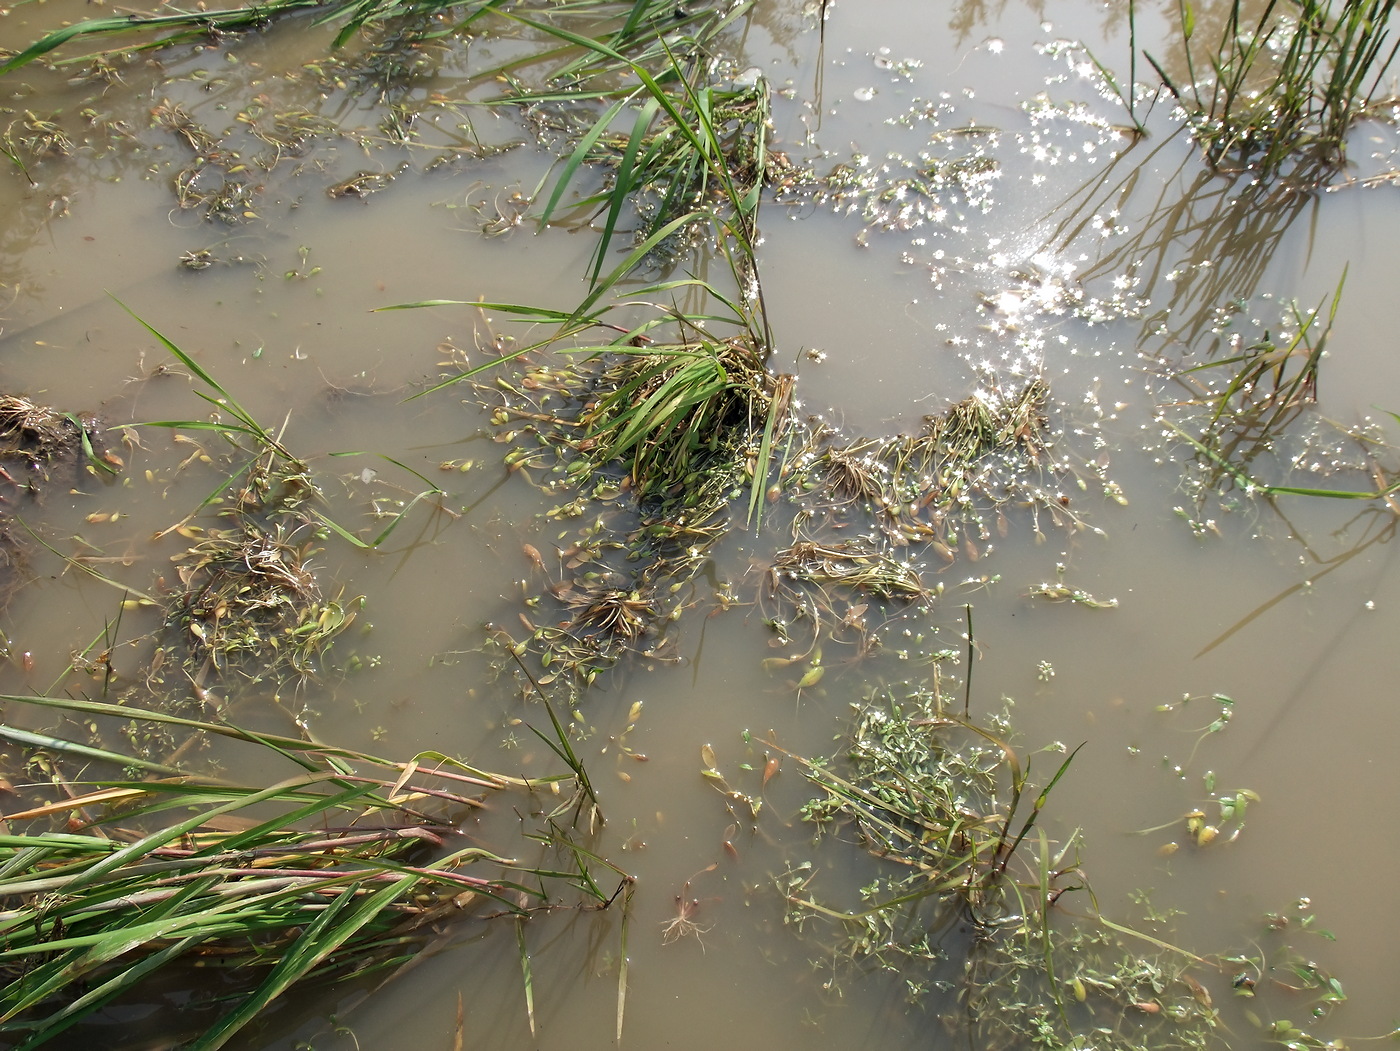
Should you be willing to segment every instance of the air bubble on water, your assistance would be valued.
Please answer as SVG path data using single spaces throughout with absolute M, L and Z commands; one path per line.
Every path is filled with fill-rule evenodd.
M 853 98 L 858 101 L 867 102 L 872 100 L 878 92 L 874 87 L 862 87 L 857 89 L 853 93 Z

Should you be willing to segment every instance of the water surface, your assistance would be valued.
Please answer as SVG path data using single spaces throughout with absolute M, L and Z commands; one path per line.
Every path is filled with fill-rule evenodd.
M 1123 106 L 1107 96 L 1077 40 L 1124 75 L 1127 26 L 1079 4 L 938 7 L 899 0 L 832 5 L 821 45 L 809 10 L 778 0 L 757 4 L 734 57 L 790 90 L 775 106 L 778 146 L 822 174 L 843 163 L 893 182 L 917 156 L 988 158 L 995 174 L 910 211 L 803 197 L 764 204 L 760 268 L 781 372 L 796 372 L 802 407 L 856 436 L 902 433 L 983 385 L 1047 379 L 1054 444 L 1044 484 L 1083 524 L 1064 528 L 1019 509 L 952 564 L 916 545 L 907 553 L 944 595 L 888 631 L 886 659 L 833 664 L 814 689 L 761 666 L 776 650 L 755 606 L 682 620 L 671 660 L 625 662 L 579 698 L 579 742 L 608 822 L 587 844 L 633 876 L 624 1047 L 917 1047 L 936 1039 L 951 1003 L 909 1007 L 899 976 L 838 966 L 819 932 L 787 925 L 774 877 L 804 860 L 850 882 L 873 864 L 852 843 L 816 843 L 795 812 L 811 793 L 791 762 L 766 786 L 760 820 L 738 823 L 701 772 L 706 744 L 727 773 L 763 758 L 744 732 L 804 755 L 836 754 L 868 682 L 964 642 L 964 603 L 976 610 L 972 710 L 989 717 L 1008 699 L 1018 743 L 1086 745 L 1054 793 L 1045 824 L 1058 840 L 1080 829 L 1082 863 L 1106 915 L 1138 923 L 1132 892 L 1150 888 L 1155 907 L 1180 909 L 1170 940 L 1202 954 L 1248 951 L 1268 911 L 1315 917 L 1337 940 L 1302 934 L 1303 951 L 1340 976 L 1351 999 L 1318 1032 L 1351 1038 L 1389 1031 L 1400 900 L 1380 874 L 1397 862 L 1400 809 L 1387 752 L 1397 737 L 1393 517 L 1383 504 L 1293 498 L 1203 497 L 1186 447 L 1157 421 L 1184 409 L 1161 364 L 1208 353 L 1219 308 L 1239 301 L 1224 334 L 1278 327 L 1283 303 L 1317 306 L 1348 276 L 1322 377 L 1319 415 L 1347 426 L 1400 405 L 1389 282 L 1400 225 L 1391 190 L 1351 188 L 1241 217 L 1223 180 L 1202 178 L 1199 158 L 1160 99 L 1131 151 Z M 528 776 L 557 771 L 557 760 L 521 725 L 544 714 L 492 671 L 485 624 L 515 624 L 539 583 L 524 543 L 553 563 L 575 527 L 546 515 L 554 503 L 507 470 L 487 412 L 463 386 L 405 400 L 453 368 L 489 359 L 508 323 L 463 306 L 371 314 L 371 308 L 425 298 L 575 304 L 593 242 L 589 232 L 510 224 L 512 193 L 530 194 L 548 171 L 549 151 L 533 146 L 424 171 L 430 151 L 385 142 L 382 97 L 319 89 L 303 65 L 324 53 L 325 31 L 284 28 L 204 51 L 162 53 L 99 89 L 37 73 L 3 102 L 12 112 L 72 111 L 86 95 L 102 103 L 103 122 L 67 156 L 44 157 L 0 180 L 4 390 L 102 418 L 118 444 L 123 424 L 202 416 L 190 382 L 114 297 L 182 346 L 316 471 L 336 520 L 370 535 L 422 486 L 384 456 L 431 478 L 447 495 L 417 507 L 378 551 L 328 540 L 314 562 L 324 593 L 365 598 L 359 623 L 335 645 L 322 683 L 233 697 L 229 715 L 296 723 L 337 744 L 405 757 L 431 748 Z M 294 997 L 241 1046 L 589 1048 L 615 1044 L 621 912 L 569 909 L 528 922 L 536 1032 L 529 1032 L 513 921 L 468 919 L 443 931 L 412 966 L 366 995 Z M 179 537 L 150 538 L 195 508 L 219 477 L 162 429 L 134 428 L 120 479 L 48 484 L 39 500 L 10 496 L 13 510 L 58 550 L 121 557 L 103 571 L 142 590 L 169 574 Z M 25 583 L 3 615 L 13 661 L 0 674 L 5 692 L 94 692 L 101 684 L 65 669 L 73 653 L 113 629 L 118 684 L 139 683 L 157 618 L 134 610 L 111 628 L 121 595 L 31 544 Z M 220 134 L 257 94 L 329 116 L 341 130 L 264 169 L 244 215 L 232 226 L 180 208 L 170 186 L 190 153 L 150 112 L 171 101 Z M 714 550 L 692 600 L 708 612 L 720 581 L 750 600 L 780 540 L 778 512 L 764 534 L 737 532 Z M 1238 840 L 1160 853 L 1182 830 L 1132 835 L 1212 804 L 1207 773 L 1220 791 L 1248 788 L 1261 797 Z M 429 97 L 471 98 L 464 71 L 519 43 L 449 54 L 398 100 L 440 125 L 425 142 L 451 143 L 456 112 Z M 60 11 L 20 6 L 0 26 L 9 47 L 29 40 Z M 1118 607 L 1098 610 L 1029 595 L 1057 577 Z M 325 192 L 357 172 L 396 173 L 392 184 L 360 201 Z M 1163 206 L 1221 219 L 1198 237 L 1164 237 Z M 519 824 L 505 802 L 480 832 L 502 851 L 519 850 Z M 1385 170 L 1389 132 L 1359 129 L 1356 162 Z M 526 138 L 509 120 L 471 111 L 482 141 Z M 665 940 L 679 896 L 695 901 L 696 936 Z M 1220 694 L 1233 701 L 1229 726 L 1202 738 Z M 1324 428 L 1302 463 L 1334 459 Z M 214 265 L 191 271 L 179 259 L 204 248 Z M 1237 1028 L 1227 1046 L 1254 1046 L 1261 1038 Z M 1167 15 L 1138 26 L 1164 38 Z M 122 1046 L 162 1046 L 154 1031 Z M 967 668 L 946 669 L 955 696 Z

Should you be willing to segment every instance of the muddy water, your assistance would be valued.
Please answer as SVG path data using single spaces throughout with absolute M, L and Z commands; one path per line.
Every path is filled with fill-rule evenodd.
M 1027 748 L 1087 742 L 1054 794 L 1046 824 L 1058 840 L 1082 830 L 1081 861 L 1106 915 L 1140 923 L 1135 890 L 1184 915 L 1154 932 L 1202 954 L 1248 951 L 1267 911 L 1312 916 L 1337 939 L 1300 934 L 1299 950 L 1340 976 L 1351 1000 L 1318 1033 L 1361 1038 L 1391 1028 L 1400 903 L 1391 880 L 1400 810 L 1388 753 L 1400 736 L 1393 696 L 1399 611 L 1389 509 L 1360 501 L 1209 499 L 1197 510 L 1187 450 L 1155 420 L 1188 393 L 1162 379 L 1158 363 L 1205 353 L 1212 310 L 1239 299 L 1235 330 L 1277 329 L 1283 303 L 1320 304 L 1348 274 L 1322 377 L 1322 415 L 1346 425 L 1400 406 L 1391 282 L 1400 225 L 1392 189 L 1349 189 L 1276 210 L 1241 208 L 1200 165 L 1161 101 L 1146 119 L 1152 135 L 1126 154 L 1125 111 L 1102 94 L 1082 51 L 1053 54 L 1055 41 L 1081 40 L 1122 73 L 1126 26 L 1083 4 L 1004 5 L 996 12 L 895 1 L 832 5 L 823 49 L 799 6 L 757 4 L 737 58 L 792 89 L 775 114 L 782 147 L 823 173 L 842 162 L 892 182 L 916 156 L 989 158 L 995 173 L 918 210 L 805 200 L 764 205 L 761 267 L 781 371 L 797 372 L 803 407 L 855 434 L 898 433 L 983 385 L 1044 375 L 1053 393 L 1054 458 L 1075 471 L 1046 470 L 1047 488 L 1085 523 L 1071 530 L 1019 515 L 953 564 L 911 548 L 943 600 L 895 624 L 886 643 L 911 655 L 964 647 L 964 603 L 976 609 L 972 709 L 990 716 L 1010 697 L 1016 738 Z M 50 484 L 36 503 L 12 495 L 17 512 L 60 552 L 101 552 L 108 577 L 143 590 L 167 574 L 178 544 L 149 538 L 195 508 L 220 477 L 159 428 L 117 429 L 127 422 L 198 418 L 208 409 L 159 345 L 109 298 L 109 292 L 189 352 L 316 471 L 336 520 L 371 537 L 423 485 L 383 456 L 430 477 L 447 495 L 419 506 L 376 552 L 328 541 L 314 560 L 324 592 L 365 599 L 358 623 L 333 649 L 324 680 L 271 698 L 230 691 L 228 717 L 301 723 L 325 739 L 398 757 L 434 748 L 507 773 L 547 774 L 558 764 L 519 722 L 543 717 L 489 671 L 484 624 L 513 624 L 541 581 L 521 545 L 549 553 L 572 529 L 546 516 L 553 503 L 506 470 L 486 412 L 458 387 L 406 401 L 457 363 L 486 361 L 507 324 L 462 306 L 375 314 L 369 308 L 427 298 L 571 305 L 582 295 L 590 235 L 510 224 L 512 193 L 531 193 L 549 164 L 532 146 L 426 173 L 419 152 L 384 144 L 374 97 L 330 90 L 323 104 L 297 71 L 323 51 L 323 30 L 288 30 L 130 70 L 102 91 L 41 75 L 7 106 L 46 115 L 93 94 L 107 122 L 71 155 L 42 158 L 0 180 L 7 229 L 0 269 L 5 301 L 0 386 L 50 404 L 101 414 L 127 465 L 119 480 Z M 850 845 L 816 844 L 794 814 L 809 793 L 790 763 L 767 786 L 758 827 L 740 827 L 700 772 L 706 743 L 726 773 L 763 758 L 745 732 L 803 754 L 832 754 L 870 678 L 909 673 L 899 660 L 833 665 L 817 687 L 800 691 L 760 663 L 774 652 L 758 610 L 743 607 L 677 625 L 677 659 L 610 671 L 579 700 L 580 742 L 608 823 L 587 845 L 638 879 L 627 930 L 626 1047 L 915 1047 L 936 1039 L 951 1003 L 911 1010 L 898 977 L 835 967 L 820 932 L 787 926 L 774 875 L 809 860 L 836 886 L 869 878 L 871 863 Z M 536 1019 L 530 1032 L 514 928 L 506 921 L 463 921 L 390 982 L 342 997 L 298 997 L 243 1043 L 249 1047 L 593 1048 L 614 1044 L 622 918 L 616 909 L 563 911 L 527 924 Z M 74 652 L 115 630 L 118 683 L 139 682 L 157 621 L 137 609 L 112 626 L 122 595 L 32 545 L 25 586 L 3 615 L 13 661 L 0 675 L 4 692 L 101 692 L 101 682 L 65 671 Z M 236 226 L 178 208 L 169 183 L 190 153 L 172 133 L 150 129 L 150 109 L 169 99 L 218 131 L 258 92 L 319 107 L 361 138 L 317 142 L 273 166 Z M 1207 774 L 1220 792 L 1246 788 L 1260 795 L 1238 840 L 1162 855 L 1191 809 L 1212 805 Z M 719 547 L 706 581 L 749 594 L 778 540 L 738 533 Z M 1167 237 L 1158 205 L 1236 221 L 1237 236 Z M 1352 154 L 1362 173 L 1387 170 L 1392 134 L 1362 128 Z M 1100 610 L 1028 597 L 1056 577 L 1117 607 Z M 8 46 L 27 41 L 51 14 L 19 7 L 1 27 Z M 360 172 L 394 174 L 393 184 L 362 199 L 325 192 Z M 461 60 L 452 55 L 404 101 L 455 91 Z M 497 850 L 519 851 L 506 805 L 480 832 Z M 693 935 L 666 942 L 679 897 L 695 902 Z M 508 122 L 473 114 L 484 140 L 526 138 Z M 1220 711 L 1215 693 L 1233 700 L 1228 727 L 1203 735 Z M 1323 430 L 1303 463 L 1335 459 Z M 214 265 L 190 271 L 179 258 L 207 247 Z M 128 1047 L 165 1043 L 157 1020 Z M 1370 484 L 1317 473 L 1298 484 Z M 1103 495 L 1105 477 L 1121 487 L 1126 506 Z M 458 134 L 440 113 L 433 143 Z M 1247 1025 L 1225 1042 L 1255 1046 Z M 1138 32 L 1166 32 L 1165 14 Z

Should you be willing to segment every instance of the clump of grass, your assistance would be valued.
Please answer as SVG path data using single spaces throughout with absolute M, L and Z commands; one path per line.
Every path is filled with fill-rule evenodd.
M 673 597 L 704 564 L 704 552 L 727 531 L 731 504 L 746 483 L 762 492 L 759 463 L 788 425 L 785 385 L 765 371 L 753 345 L 743 338 L 715 339 L 699 316 L 661 313 L 695 341 L 662 342 L 640 332 L 624 332 L 613 344 L 569 350 L 563 361 L 555 357 L 526 371 L 516 383 L 501 379 L 476 388 L 500 430 L 499 437 L 513 446 L 506 463 L 561 502 L 545 517 L 585 522 L 576 539 L 538 567 L 560 566 L 559 578 L 545 580 L 549 593 L 538 601 L 557 603 L 563 616 L 531 630 L 549 677 L 568 669 L 586 682 L 627 651 L 660 657 L 664 643 L 661 631 L 679 607 Z M 528 434 L 537 444 L 531 449 L 520 440 Z
M 870 892 L 868 914 L 874 917 L 895 904 L 928 901 L 936 908 L 969 915 L 977 924 L 994 926 L 1003 911 L 1016 905 L 1015 896 L 1007 897 L 1003 883 L 1018 848 L 1036 824 L 1052 789 L 1069 767 L 1073 754 L 1064 759 L 1012 831 L 1029 783 L 1029 766 L 996 734 L 947 712 L 937 691 L 915 691 L 902 700 L 886 690 L 863 705 L 839 774 L 832 764 L 797 758 L 810 782 L 823 793 L 804 806 L 801 816 L 829 835 L 849 829 L 867 851 L 905 867 L 906 873 L 886 882 L 890 900 L 877 902 Z M 811 900 L 791 900 L 795 906 L 828 912 Z M 1071 870 L 1051 874 L 1057 881 Z M 929 921 L 936 928 L 948 917 Z
M 1145 56 L 1183 108 L 1212 170 L 1228 174 L 1251 172 L 1268 181 L 1283 173 L 1304 187 L 1321 184 L 1345 165 L 1345 140 L 1358 119 L 1364 116 L 1397 52 L 1387 44 L 1394 0 L 1344 0 L 1340 5 L 1317 0 L 1268 0 L 1255 20 L 1248 17 L 1242 0 L 1232 0 L 1220 38 L 1202 55 L 1194 40 L 1195 20 L 1191 4 L 1181 0 L 1179 7 L 1188 81 L 1178 85 L 1151 55 Z
M 76 440 L 76 432 L 80 429 L 69 415 L 61 413 L 20 396 L 0 395 L 0 435 L 4 436 L 13 451 L 31 450 L 37 455 L 44 456 L 73 447 Z
M 936 133 L 932 144 L 947 149 L 942 156 L 922 156 L 913 160 L 890 159 L 886 165 L 870 165 L 864 158 L 836 165 L 823 177 L 810 177 L 789 169 L 776 177 L 783 198 L 791 200 L 810 198 L 840 214 L 858 213 L 869 230 L 894 231 L 911 230 L 927 222 L 936 221 L 950 191 L 958 193 L 973 207 L 985 207 L 1000 172 L 999 162 L 987 154 L 984 142 L 994 139 L 997 129 L 979 125 Z
M 94 417 L 62 412 L 20 395 L 0 395 L 0 606 L 4 605 L 22 580 L 21 569 L 24 563 L 27 542 L 20 539 L 18 527 L 45 546 L 19 516 L 19 498 L 41 498 L 45 485 L 57 474 L 67 487 L 79 484 L 85 475 L 102 477 L 115 475 L 124 464 L 121 458 L 105 446 L 99 421 Z
M 364 549 L 380 545 L 419 501 L 441 493 L 434 486 L 416 495 L 371 541 L 363 540 L 316 508 L 323 497 L 306 462 L 293 455 L 281 441 L 190 355 L 133 313 L 133 317 L 205 386 L 195 393 L 216 410 L 209 419 L 150 421 L 143 426 L 214 435 L 229 444 L 237 464 L 194 511 L 159 534 L 177 533 L 194 541 L 177 559 L 180 585 L 167 605 L 166 627 L 190 653 L 183 670 L 199 694 L 209 673 L 237 667 L 256 680 L 287 667 L 298 678 L 314 675 L 317 654 L 354 619 L 351 602 L 324 598 L 309 565 L 310 555 L 329 533 Z M 190 525 L 199 514 L 216 505 L 229 527 L 208 530 Z M 196 441 L 180 435 L 197 449 L 187 462 L 215 460 Z
M 205 1051 L 222 1046 L 273 1002 L 310 977 L 346 978 L 400 965 L 421 946 L 427 929 L 488 903 L 513 916 L 551 900 L 540 879 L 565 879 L 591 895 L 598 885 L 576 874 L 544 871 L 470 843 L 462 819 L 482 804 L 478 795 L 524 784 L 429 752 L 399 764 L 362 753 L 119 705 L 45 698 L 6 697 L 6 704 L 63 710 L 94 726 L 97 718 L 143 721 L 241 741 L 270 759 L 288 760 L 290 770 L 267 788 L 185 773 L 153 778 L 74 781 L 53 773 L 44 785 L 25 786 L 16 771 L 7 771 L 26 800 L 6 815 L 7 833 L 0 837 L 0 928 L 6 946 L 0 956 L 0 1029 L 21 1049 L 36 1048 L 110 1003 L 140 998 L 143 981 L 180 964 L 216 968 L 241 990 L 232 1007 L 215 1003 L 198 1008 L 207 1024 L 190 1047 Z M 89 746 L 56 738 L 45 765 L 56 772 L 70 753 L 86 764 L 102 756 Z M 35 735 L 0 725 L 0 736 L 32 745 Z
M 738 480 L 742 454 L 758 441 L 774 407 L 776 388 L 753 345 L 739 338 L 715 342 L 703 339 L 695 344 L 654 345 L 635 352 L 615 352 L 615 359 L 599 375 L 594 401 L 580 416 L 584 460 L 594 471 L 613 461 L 622 460 L 643 508 L 674 505 L 688 487 L 719 464 L 727 465 L 730 487 Z M 695 529 L 719 509 L 709 501 L 688 507 L 690 528 Z
M 976 947 L 961 981 L 966 1014 L 945 1024 L 963 1036 L 969 1028 L 981 1047 L 1014 1048 L 1037 1045 L 1104 1048 L 1113 1051 L 1153 1051 L 1162 1047 L 1237 1048 L 1245 1034 L 1292 1049 L 1336 1049 L 1347 1042 L 1318 1035 L 1335 1007 L 1347 1000 L 1340 981 L 1296 950 L 1286 934 L 1265 928 L 1247 953 L 1200 957 L 1156 937 L 1094 915 L 1076 922 L 1009 931 Z M 1135 894 L 1144 928 L 1161 930 L 1174 917 L 1156 912 L 1146 894 Z
M 831 508 L 865 509 L 873 513 L 878 529 L 896 546 L 925 541 L 949 561 L 959 546 L 972 538 L 959 535 L 966 531 L 984 540 L 990 536 L 984 515 L 1010 499 L 1013 478 L 1024 466 L 1044 459 L 1048 447 L 1045 426 L 1049 390 L 1044 382 L 1036 378 L 1013 390 L 987 383 L 974 394 L 925 419 L 925 429 L 917 435 L 856 439 L 840 445 L 828 437 L 803 469 L 815 501 L 824 495 Z M 1074 519 L 1063 506 L 1042 495 L 1026 502 L 1059 518 Z M 986 497 L 986 508 L 977 507 L 973 496 Z
M 593 629 L 630 639 L 637 639 L 651 626 L 658 614 L 657 604 L 653 596 L 639 589 L 627 590 L 604 587 L 580 591 L 562 591 L 559 597 L 575 611 L 574 622 L 582 632 Z
M 9 477 L 9 481 L 15 485 L 35 486 L 34 478 L 46 478 L 54 463 L 65 459 L 75 463 L 75 472 L 84 464 L 94 473 L 113 474 L 122 464 L 121 459 L 103 447 L 98 419 L 59 411 L 17 395 L 0 395 L 0 465 L 15 467 L 22 478 Z
M 1282 1018 L 1296 1011 L 1321 1019 L 1346 998 L 1339 981 L 1293 949 L 1278 922 L 1245 954 L 1200 956 L 1163 940 L 1172 916 L 1159 913 L 1140 895 L 1145 933 L 1103 917 L 1078 857 L 1078 834 L 1054 844 L 1041 824 L 1054 788 L 1071 767 L 1072 751 L 1036 789 L 1031 786 L 1031 760 L 1008 744 L 1005 712 L 982 726 L 948 711 L 937 687 L 902 685 L 873 689 L 859 706 L 846 750 L 834 759 L 795 757 L 767 741 L 762 747 L 793 758 L 817 793 L 799 811 L 826 842 L 850 842 L 872 858 L 871 875 L 853 898 L 835 902 L 823 883 L 828 866 L 810 861 L 794 862 L 776 881 L 788 907 L 786 922 L 822 945 L 829 957 L 825 987 L 838 993 L 848 971 L 882 970 L 899 979 L 909 1001 L 958 1037 L 988 1048 L 1091 1047 L 1136 1051 L 1172 1046 L 1199 1048 L 1231 1046 L 1229 1001 L 1251 1003 L 1238 1019 L 1263 1036 L 1301 1048 L 1337 1046 Z M 731 814 L 756 820 L 755 802 L 715 770 L 709 753 L 704 775 L 724 793 Z M 1068 897 L 1084 903 L 1086 915 L 1075 915 L 1061 905 Z
M 773 590 L 778 591 L 790 586 L 788 582 L 808 583 L 820 588 L 836 586 L 877 597 L 910 600 L 925 598 L 929 593 L 913 566 L 873 547 L 868 541 L 852 539 L 832 544 L 801 541 L 779 552 L 774 558 L 768 577 Z
M 232 524 L 227 528 L 201 530 L 177 560 L 179 588 L 170 601 L 166 618 L 167 627 L 188 650 L 197 682 L 211 669 L 219 674 L 234 668 L 254 678 L 277 676 L 284 667 L 299 678 L 315 675 L 315 658 L 328 643 L 354 620 L 355 613 L 339 600 L 324 598 L 309 563 L 323 531 L 302 505 L 317 494 L 302 464 L 277 461 L 267 454 L 249 470 L 246 484 L 219 513 Z
M 1025 384 L 1020 390 L 979 392 L 957 403 L 944 413 L 928 419 L 928 438 L 944 465 L 970 464 L 992 452 L 1023 444 L 1035 447 L 1044 423 L 1043 413 L 1048 390 L 1043 381 L 1036 379 Z
M 1285 344 L 1277 345 L 1266 330 L 1259 339 L 1245 345 L 1243 339 L 1236 341 L 1233 354 L 1180 370 L 1176 377 L 1181 380 L 1224 374 L 1226 382 L 1209 391 L 1205 400 L 1214 407 L 1199 440 L 1210 451 L 1213 464 L 1234 463 L 1244 467 L 1283 437 L 1284 428 L 1309 405 L 1316 402 L 1319 369 L 1343 290 L 1340 283 L 1323 324 L 1321 309 L 1306 315 L 1290 304 L 1292 334 Z M 1216 486 L 1228 473 L 1217 467 L 1207 485 Z

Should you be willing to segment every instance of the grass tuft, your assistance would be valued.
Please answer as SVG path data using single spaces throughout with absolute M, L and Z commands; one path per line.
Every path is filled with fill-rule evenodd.
M 112 1001 L 139 996 L 144 979 L 180 961 L 215 968 L 245 990 L 234 1008 L 216 1017 L 192 1046 L 206 1051 L 219 1047 L 303 979 L 363 973 L 373 967 L 394 966 L 417 948 L 424 929 L 490 900 L 510 913 L 538 894 L 505 874 L 521 865 L 468 842 L 461 817 L 481 804 L 473 793 L 505 789 L 512 781 L 426 754 L 402 765 L 358 753 L 149 713 L 155 721 L 176 722 L 190 731 L 240 738 L 258 751 L 291 761 L 291 771 L 261 788 L 188 773 L 149 779 L 67 781 L 67 794 L 43 799 L 42 785 L 17 788 L 30 801 L 5 815 L 6 833 L 0 837 L 0 974 L 0 1030 L 20 1048 L 36 1048 Z M 10 697 L 9 705 L 30 703 L 86 715 L 143 715 L 124 706 Z M 13 728 L 0 725 L 0 736 L 25 741 Z
M 1177 0 L 1187 80 L 1176 82 L 1152 55 L 1145 56 L 1186 113 L 1211 169 L 1224 174 L 1252 173 L 1267 181 L 1281 175 L 1304 188 L 1323 184 L 1344 167 L 1346 138 L 1371 104 L 1400 44 L 1388 45 L 1394 0 L 1286 0 L 1268 0 L 1253 19 L 1242 0 L 1230 3 L 1219 39 L 1203 48 L 1195 38 L 1195 13 L 1187 0 Z

